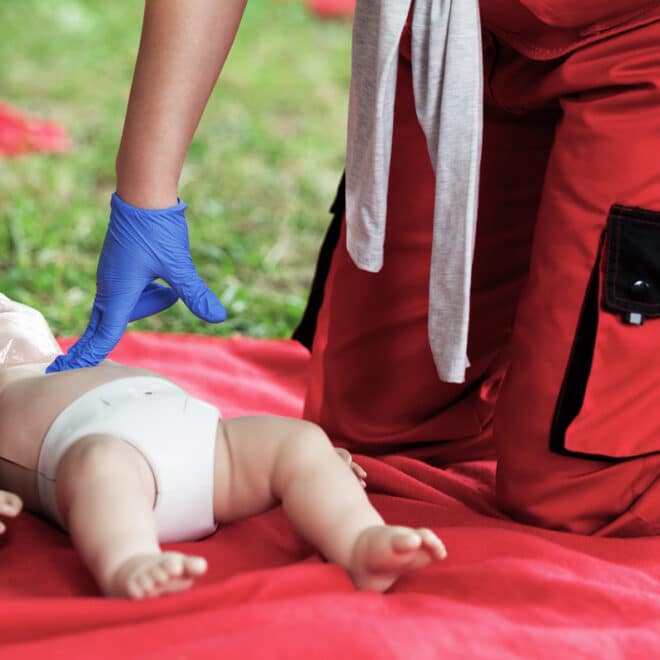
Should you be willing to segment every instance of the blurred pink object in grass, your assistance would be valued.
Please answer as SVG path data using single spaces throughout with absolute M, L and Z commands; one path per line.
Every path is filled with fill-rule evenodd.
M 0 101 L 0 157 L 13 156 L 31 152 L 64 152 L 69 150 L 70 146 L 69 137 L 65 129 L 55 122 L 39 120 L 27 117 L 15 109 Z
M 306 4 L 309 10 L 321 17 L 326 18 L 331 18 L 352 17 L 354 12 L 355 0 L 306 0 Z

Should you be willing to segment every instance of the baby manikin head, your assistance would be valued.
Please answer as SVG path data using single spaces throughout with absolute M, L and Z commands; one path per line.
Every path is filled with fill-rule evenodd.
M 15 302 L 0 292 L 0 368 L 32 363 L 49 362 L 62 353 L 45 319 L 41 313 L 31 307 Z

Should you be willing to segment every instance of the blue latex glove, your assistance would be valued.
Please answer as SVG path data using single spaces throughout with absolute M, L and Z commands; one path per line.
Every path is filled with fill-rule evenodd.
M 121 338 L 129 321 L 151 315 L 169 307 L 180 297 L 195 315 L 209 322 L 220 322 L 226 320 L 226 311 L 215 295 L 206 285 L 197 273 L 190 254 L 188 231 L 184 213 L 186 205 L 181 201 L 175 206 L 159 210 L 136 209 L 113 194 L 109 224 L 99 260 L 96 280 L 97 290 L 89 324 L 83 336 L 71 347 L 66 355 L 60 356 L 46 369 L 47 373 L 92 366 L 105 359 Z M 170 288 L 153 283 L 156 278 L 162 278 Z

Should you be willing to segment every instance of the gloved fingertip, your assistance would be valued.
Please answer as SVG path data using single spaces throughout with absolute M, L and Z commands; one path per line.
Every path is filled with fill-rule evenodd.
M 218 301 L 217 302 L 216 310 L 213 312 L 214 316 L 211 322 L 219 323 L 224 322 L 227 318 L 227 312 L 224 306 Z
M 68 354 L 58 356 L 46 369 L 46 374 L 62 372 L 69 370 L 78 368 L 75 360 L 69 352 Z
M 52 362 L 48 365 L 45 371 L 46 374 L 56 373 L 62 371 L 61 367 L 63 355 L 59 356 Z
M 49 374 L 95 366 L 105 358 L 98 355 L 92 350 L 86 347 L 81 347 L 81 339 L 76 344 L 69 349 L 68 353 L 59 356 L 46 368 L 45 373 Z
M 194 314 L 205 321 L 212 323 L 219 323 L 225 321 L 227 317 L 226 310 L 215 294 L 208 288 L 205 294 L 194 301 L 190 307 Z

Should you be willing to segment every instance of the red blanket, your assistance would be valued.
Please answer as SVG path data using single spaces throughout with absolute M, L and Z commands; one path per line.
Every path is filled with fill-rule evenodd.
M 660 539 L 600 539 L 539 530 L 512 522 L 495 509 L 493 494 L 494 464 L 474 461 L 437 470 L 411 458 L 391 456 L 381 460 L 362 457 L 372 499 L 388 522 L 433 527 L 446 542 L 449 559 L 400 580 L 387 595 L 355 591 L 342 569 L 325 563 L 295 535 L 279 510 L 224 528 L 206 541 L 174 546 L 207 556 L 211 571 L 189 592 L 152 601 L 130 602 L 102 599 L 64 534 L 27 513 L 11 523 L 7 537 L 0 542 L 0 658 L 193 658 L 366 658 L 371 659 L 465 657 L 512 658 L 651 658 L 660 652 Z M 126 336 L 113 357 L 119 361 L 156 369 L 196 394 L 220 406 L 225 417 L 255 411 L 299 416 L 301 412 L 307 352 L 294 342 L 136 334 Z

